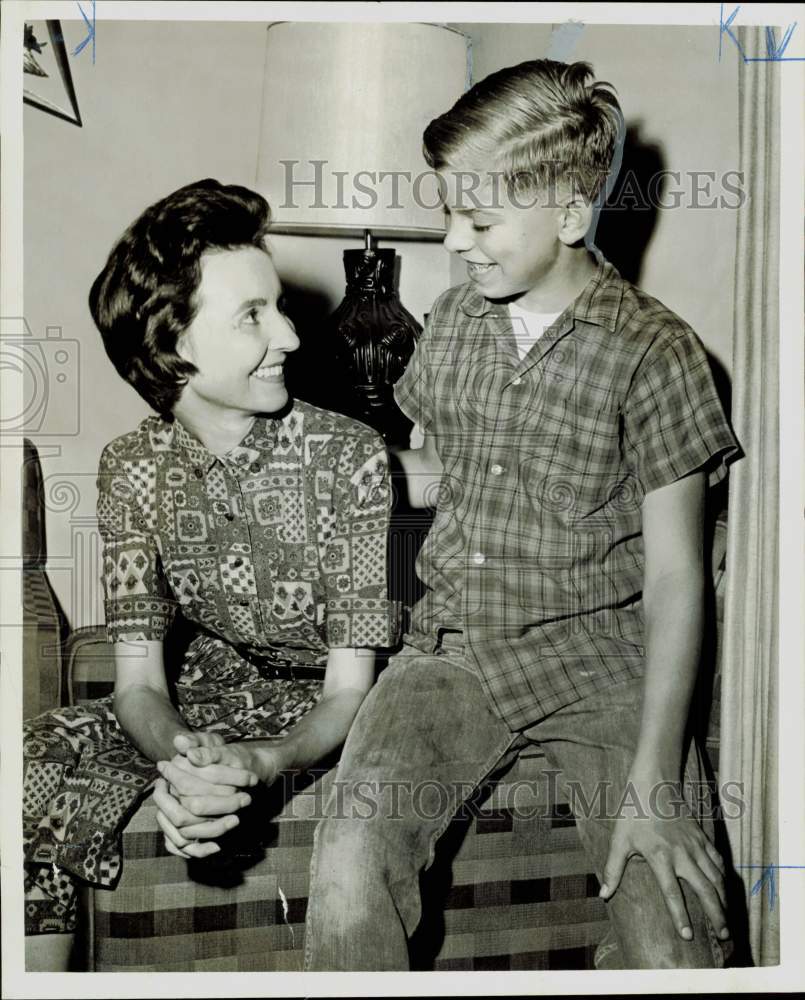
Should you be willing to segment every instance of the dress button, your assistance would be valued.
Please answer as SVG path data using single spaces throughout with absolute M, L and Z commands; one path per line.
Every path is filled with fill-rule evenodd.
M 243 559 L 239 557 L 232 562 L 233 567 L 238 568 L 242 566 L 243 564 Z
M 199 479 L 203 478 L 204 474 L 203 470 L 201 468 L 197 467 L 193 469 L 193 471 L 196 478 Z
M 499 476 L 503 474 L 504 469 L 502 465 L 496 463 L 491 466 L 490 470 L 491 474 L 495 476 Z
M 522 383 L 522 378 L 518 376 L 512 380 L 512 385 L 517 386 L 521 385 Z
M 478 552 L 474 553 L 472 557 L 473 561 L 476 565 L 480 565 L 484 564 L 485 560 L 485 554 Z
M 235 516 L 233 513 L 229 512 L 228 511 L 225 515 L 226 520 L 231 521 L 233 521 Z
M 250 471 L 255 474 L 260 472 L 261 468 L 260 464 L 257 462 L 253 462 L 249 467 Z

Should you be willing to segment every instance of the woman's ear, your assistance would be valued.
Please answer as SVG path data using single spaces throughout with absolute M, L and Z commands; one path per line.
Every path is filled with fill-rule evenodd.
M 592 223 L 593 209 L 592 204 L 578 194 L 568 200 L 562 210 L 558 235 L 561 241 L 568 246 L 575 244 L 584 239 Z

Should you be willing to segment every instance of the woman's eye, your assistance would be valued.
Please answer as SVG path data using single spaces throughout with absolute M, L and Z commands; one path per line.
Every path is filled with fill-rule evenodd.
M 259 312 L 257 308 L 253 306 L 247 313 L 244 318 L 244 321 L 249 325 L 255 325 L 259 324 Z

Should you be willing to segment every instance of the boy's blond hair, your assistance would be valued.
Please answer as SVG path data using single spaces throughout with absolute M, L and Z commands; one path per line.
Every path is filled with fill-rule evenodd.
M 569 64 L 548 60 L 534 60 L 494 72 L 471 88 L 451 109 L 430 123 L 423 136 L 424 156 L 434 170 L 480 170 L 498 173 L 510 190 L 523 193 L 565 181 L 592 203 L 604 186 L 612 162 L 615 145 L 624 119 L 610 83 L 594 82 L 592 66 L 582 61 Z

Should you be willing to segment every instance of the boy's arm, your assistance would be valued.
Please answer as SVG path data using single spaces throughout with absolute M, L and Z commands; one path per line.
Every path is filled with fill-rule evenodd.
M 641 854 L 652 867 L 680 936 L 688 940 L 693 935 L 677 878 L 684 878 L 697 893 L 712 924 L 722 938 L 730 936 L 726 926 L 723 861 L 688 809 L 669 809 L 667 804 L 680 799 L 686 724 L 700 656 L 704 611 L 703 527 L 706 474 L 697 472 L 647 494 L 642 508 L 645 567 L 643 598 L 646 623 L 646 663 L 640 733 L 629 780 L 641 803 L 646 817 L 621 817 L 615 822 L 601 895 L 608 899 L 617 888 L 629 857 Z M 658 788 L 672 792 L 664 798 Z
M 442 464 L 436 449 L 435 440 L 432 434 L 425 433 L 422 446 L 417 449 L 391 450 L 402 466 L 407 490 L 409 506 L 413 508 L 435 507 L 442 474 Z

